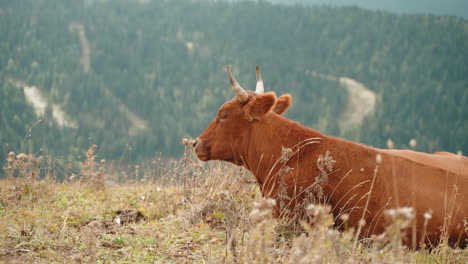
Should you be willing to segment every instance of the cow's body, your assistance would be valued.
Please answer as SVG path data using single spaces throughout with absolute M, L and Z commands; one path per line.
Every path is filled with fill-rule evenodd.
M 451 156 L 455 156 L 458 155 L 450 152 L 442 151 L 437 151 L 439 152 L 435 152 L 434 154 L 439 155 Z
M 282 201 L 277 203 L 277 215 L 289 216 L 312 195 L 316 201 L 329 203 L 332 207 L 332 212 L 336 217 L 344 213 L 349 214 L 348 226 L 357 226 L 360 219 L 364 219 L 366 224 L 362 228 L 362 234 L 366 236 L 383 233 L 387 224 L 382 214 L 386 209 L 402 207 L 413 207 L 416 216 L 415 229 L 415 236 L 409 232 L 405 242 L 409 245 L 417 244 L 410 238 L 416 238 L 418 244 L 424 231 L 427 237 L 424 241 L 434 244 L 439 242 L 443 229 L 451 245 L 467 246 L 467 225 L 463 223 L 468 220 L 468 158 L 455 155 L 440 155 L 428 154 L 407 150 L 382 150 L 334 137 L 327 136 L 280 116 L 290 104 L 290 96 L 276 98 L 273 93 L 261 94 L 247 92 L 249 98 L 242 101 L 236 98 L 227 102 L 221 107 L 217 117 L 199 138 L 195 150 L 200 159 L 205 160 L 215 159 L 228 161 L 245 167 L 255 175 L 264 196 L 274 198 Z M 430 211 L 433 217 L 427 221 L 427 233 L 423 228 L 424 219 L 423 215 Z

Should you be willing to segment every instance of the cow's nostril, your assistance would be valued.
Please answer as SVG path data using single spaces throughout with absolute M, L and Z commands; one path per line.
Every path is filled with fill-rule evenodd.
M 198 142 L 198 139 L 195 139 L 192 144 L 193 147 L 197 147 L 196 146 Z

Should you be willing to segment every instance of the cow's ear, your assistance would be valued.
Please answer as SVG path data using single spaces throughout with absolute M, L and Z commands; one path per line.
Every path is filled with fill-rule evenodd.
M 284 114 L 288 109 L 290 106 L 292 102 L 292 96 L 289 94 L 285 94 L 277 98 L 277 101 L 275 106 L 273 110 L 276 113 L 280 115 Z
M 266 93 L 258 95 L 252 101 L 247 104 L 246 109 L 246 113 L 249 120 L 259 119 L 273 109 L 277 101 L 275 93 L 271 92 Z

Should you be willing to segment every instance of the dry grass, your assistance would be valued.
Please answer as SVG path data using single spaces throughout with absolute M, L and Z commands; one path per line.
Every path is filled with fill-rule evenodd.
M 285 223 L 272 217 L 272 211 L 275 201 L 262 198 L 253 177 L 243 169 L 218 162 L 201 165 L 187 152 L 181 162 L 156 160 L 117 170 L 104 161 L 95 162 L 96 147 L 92 146 L 88 152 L 79 172 L 68 171 L 70 167 L 55 168 L 49 157 L 42 159 L 27 155 L 10 154 L 0 185 L 0 263 L 397 263 L 467 263 L 468 252 L 443 246 L 434 250 L 409 251 L 401 246 L 401 232 L 407 212 L 402 210 L 387 213 L 389 224 L 387 234 L 370 240 L 356 240 L 356 231 L 347 228 L 342 232 L 333 229 L 334 220 L 329 207 L 315 204 L 307 206 L 308 221 L 300 224 Z M 63 171 L 66 181 L 55 181 L 50 175 L 60 176 L 57 171 Z M 341 219 L 346 227 L 345 214 Z M 39 180 L 39 174 L 47 176 Z

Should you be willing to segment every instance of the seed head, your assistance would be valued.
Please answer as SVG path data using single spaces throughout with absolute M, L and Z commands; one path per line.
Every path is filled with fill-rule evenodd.
M 258 224 L 264 221 L 272 218 L 274 208 L 275 208 L 276 204 L 276 200 L 272 199 L 270 199 L 262 198 L 262 199 L 254 203 L 254 207 L 250 214 L 250 218 L 253 223 Z
M 319 226 L 322 225 L 328 225 L 332 220 L 330 216 L 331 208 L 329 205 L 311 204 L 307 207 L 306 211 L 307 213 L 311 218 L 311 219 L 315 225 Z
M 409 227 L 411 223 L 414 218 L 414 209 L 411 207 L 402 207 L 400 208 L 384 210 L 386 211 L 384 213 L 387 219 L 387 220 L 393 223 L 400 223 L 400 228 L 405 228 Z
M 283 163 L 289 161 L 291 158 L 293 154 L 293 150 L 290 148 L 285 148 L 284 146 L 282 147 L 281 160 Z
M 361 227 L 366 225 L 366 220 L 362 218 L 361 218 L 358 223 L 359 227 L 360 225 Z
M 349 214 L 344 213 L 346 214 L 341 214 L 339 218 L 340 218 L 341 221 L 346 222 L 349 220 Z
M 22 160 L 23 161 L 27 159 L 29 157 L 25 154 L 23 153 L 19 153 L 21 154 L 18 154 L 17 158 L 18 160 Z
M 428 211 L 424 213 L 424 217 L 426 220 L 430 220 L 432 217 L 432 212 L 430 211 Z
M 326 206 L 313 204 L 310 204 L 307 208 L 307 214 L 311 216 L 319 216 L 323 214 L 328 214 L 330 211 L 330 206 Z
M 392 140 L 390 139 L 388 139 L 387 142 L 387 146 L 389 149 L 393 149 L 394 148 L 394 144 Z
M 181 142 L 182 145 L 187 146 L 192 146 L 195 142 L 195 140 L 191 139 L 183 138 Z
M 379 235 L 373 235 L 371 236 L 371 240 L 375 241 L 374 242 L 382 244 L 383 243 L 386 241 L 386 234 L 385 232 Z
M 376 157 L 376 162 L 379 164 L 383 163 L 382 162 L 382 158 L 381 154 L 377 154 Z

